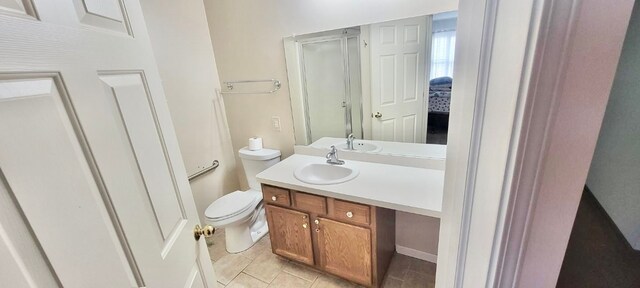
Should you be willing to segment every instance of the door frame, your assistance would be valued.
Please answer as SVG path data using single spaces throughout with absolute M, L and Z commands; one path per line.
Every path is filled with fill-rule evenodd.
M 495 0 L 461 0 L 459 5 L 454 70 L 453 94 L 449 126 L 443 201 L 439 240 L 436 288 L 471 286 L 467 279 L 473 279 L 474 283 L 488 283 L 491 276 L 488 272 L 492 258 L 494 236 L 500 225 L 497 219 L 501 209 L 500 205 L 504 188 L 509 183 L 510 163 L 514 153 L 513 138 L 517 136 L 517 126 L 521 112 L 518 107 L 522 97 L 520 82 L 526 79 L 528 67 L 524 65 L 531 54 L 530 44 L 533 32 L 529 27 L 535 27 L 533 13 L 535 0 L 520 1 L 516 4 Z M 499 76 L 509 87 L 496 87 L 495 82 Z M 526 35 L 518 38 L 511 35 Z M 512 47 L 505 50 L 505 44 Z
M 579 198 L 569 197 L 558 204 L 553 196 L 572 188 L 571 193 L 583 185 L 593 151 L 631 11 L 633 0 L 624 0 L 613 7 L 597 0 L 552 1 L 548 0 L 506 1 L 490 0 L 460 0 L 453 91 L 456 96 L 451 102 L 452 110 L 450 125 L 438 257 L 436 287 L 477 287 L 479 282 L 488 287 L 515 287 L 522 286 L 553 287 L 557 278 Z M 596 23 L 607 23 L 605 38 L 589 36 L 589 31 Z M 548 215 L 557 215 L 558 207 L 565 209 L 562 221 L 555 221 Z M 591 50 L 604 58 L 596 61 L 585 61 Z M 561 173 L 570 177 L 558 178 L 559 167 L 573 173 Z M 575 107 L 575 103 L 584 103 L 585 99 L 594 101 L 588 105 Z M 568 138 L 565 132 L 575 127 L 577 131 Z M 587 122 L 581 115 L 592 115 Z M 595 71 L 605 72 L 594 78 Z M 531 246 L 530 239 L 536 240 L 536 245 Z
M 503 199 L 503 227 L 501 233 L 497 233 L 495 241 L 497 248 L 494 252 L 493 287 L 555 287 L 595 148 L 634 4 L 633 0 L 618 1 L 614 6 L 605 1 L 589 0 L 573 0 L 569 1 L 543 1 L 541 35 L 538 46 L 526 103 L 522 112 L 525 116 L 520 137 L 516 145 L 519 151 L 515 160 L 515 171 L 508 198 Z
M 426 42 L 425 53 L 425 73 L 423 91 L 423 103 L 422 105 L 424 110 L 423 117 L 423 128 L 424 134 L 422 138 L 425 144 L 427 144 L 428 132 L 429 101 L 430 76 L 432 59 L 433 37 L 433 16 L 436 14 L 427 15 L 427 26 L 425 42 Z M 446 146 L 446 142 L 444 145 Z

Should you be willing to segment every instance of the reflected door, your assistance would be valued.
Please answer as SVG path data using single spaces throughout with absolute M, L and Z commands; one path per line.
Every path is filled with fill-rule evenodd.
M 431 33 L 428 19 L 430 15 L 400 20 L 371 25 L 371 52 L 372 122 L 372 135 L 374 140 L 402 142 L 422 143 L 425 138 L 426 128 L 426 104 L 424 94 L 426 82 L 427 48 L 427 35 Z
M 140 5 L 137 0 L 63 0 L 57 1 L 0 1 L 0 125 L 0 268 L 0 287 L 215 287 L 215 281 L 204 241 L 195 242 L 193 228 L 199 221 L 149 41 Z

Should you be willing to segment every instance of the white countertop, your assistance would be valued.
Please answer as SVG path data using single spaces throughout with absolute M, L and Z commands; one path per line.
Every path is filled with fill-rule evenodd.
M 347 160 L 345 166 L 358 169 L 360 173 L 355 179 L 344 183 L 329 185 L 317 185 L 301 182 L 294 177 L 294 171 L 299 167 L 312 163 L 326 163 L 326 158 L 295 154 L 262 172 L 257 175 L 258 181 L 262 183 L 319 195 L 377 206 L 411 213 L 440 218 L 442 202 L 444 171 L 440 170 L 429 169 Z

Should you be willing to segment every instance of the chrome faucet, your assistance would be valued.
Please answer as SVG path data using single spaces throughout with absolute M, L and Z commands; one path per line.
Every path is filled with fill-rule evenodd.
M 347 138 L 347 150 L 354 150 L 354 140 L 357 138 L 352 134 L 354 133 L 350 133 Z
M 346 162 L 338 159 L 338 152 L 336 147 L 335 146 L 331 146 L 331 148 L 330 152 L 326 155 L 327 161 L 325 161 L 329 164 L 336 165 L 342 165 Z

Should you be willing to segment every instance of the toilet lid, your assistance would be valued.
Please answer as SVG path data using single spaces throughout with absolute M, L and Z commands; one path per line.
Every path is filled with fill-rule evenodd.
M 241 191 L 236 191 L 223 196 L 212 203 L 205 211 L 205 216 L 210 219 L 216 219 L 225 218 L 236 215 L 250 208 L 255 203 L 256 199 L 255 194 Z

